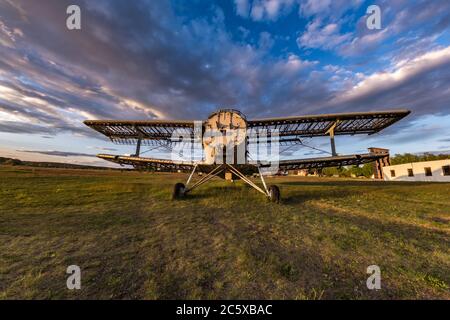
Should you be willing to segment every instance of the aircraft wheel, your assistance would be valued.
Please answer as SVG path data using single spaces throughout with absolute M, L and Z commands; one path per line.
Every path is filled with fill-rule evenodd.
M 280 202 L 280 191 L 278 187 L 279 186 L 274 185 L 270 185 L 272 186 L 269 186 L 269 198 L 271 202 L 278 203 Z
M 172 198 L 173 200 L 178 199 L 183 197 L 185 193 L 185 185 L 182 183 L 176 183 L 174 187 L 173 194 L 172 193 Z

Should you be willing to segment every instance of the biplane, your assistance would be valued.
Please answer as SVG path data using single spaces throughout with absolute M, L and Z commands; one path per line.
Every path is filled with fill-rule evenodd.
M 156 120 L 130 121 L 126 120 L 85 120 L 85 124 L 109 138 L 113 143 L 137 146 L 133 155 L 98 154 L 99 158 L 122 165 L 130 165 L 139 170 L 151 170 L 189 173 L 186 182 L 174 184 L 173 199 L 179 199 L 215 177 L 219 177 L 229 180 L 240 179 L 267 197 L 270 201 L 278 203 L 280 199 L 280 188 L 275 185 L 267 186 L 264 176 L 269 173 L 306 169 L 358 165 L 389 158 L 388 150 L 374 148 L 370 153 L 341 155 L 336 152 L 335 136 L 364 134 L 371 135 L 381 131 L 409 114 L 409 110 L 395 110 L 372 112 L 346 113 L 300 116 L 249 120 L 240 111 L 232 109 L 220 109 L 209 116 L 206 121 Z M 330 145 L 329 155 L 322 157 L 295 159 L 282 159 L 283 148 L 295 146 L 312 147 L 305 142 L 317 137 L 329 137 Z M 171 159 L 155 158 L 142 156 L 141 146 L 148 146 L 150 151 L 162 148 L 172 153 Z M 193 183 L 193 176 L 196 171 L 200 177 Z M 258 185 L 252 177 L 259 177 L 262 181 Z

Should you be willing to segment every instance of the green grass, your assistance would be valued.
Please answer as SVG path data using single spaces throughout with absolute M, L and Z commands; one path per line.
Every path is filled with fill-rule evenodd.
M 288 177 L 268 179 L 270 184 L 279 184 L 283 200 L 280 206 L 267 202 L 262 195 L 240 182 L 231 183 L 218 179 L 194 191 L 186 200 L 170 201 L 173 183 L 186 180 L 186 175 L 28 168 L 2 166 L 0 170 L 0 299 L 55 299 L 172 299 L 176 298 L 199 299 L 270 299 L 450 299 L 450 184 L 377 182 L 362 180 Z M 82 289 L 71 291 L 66 288 L 66 268 L 73 263 L 82 268 Z M 373 291 L 366 288 L 366 267 L 373 264 L 381 266 L 382 289 Z

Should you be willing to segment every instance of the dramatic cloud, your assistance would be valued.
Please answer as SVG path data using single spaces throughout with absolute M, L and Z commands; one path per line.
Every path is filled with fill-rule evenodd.
M 396 127 L 402 128 L 425 116 L 449 114 L 450 88 L 449 36 L 450 6 L 448 1 L 378 1 L 382 11 L 382 30 L 367 30 L 365 23 L 365 9 L 370 3 L 361 1 L 257 0 L 236 0 L 228 6 L 219 1 L 201 5 L 195 2 L 179 11 L 179 1 L 99 1 L 68 0 L 12 1 L 0 0 L 0 138 L 4 134 L 4 141 L 20 135 L 54 137 L 44 143 L 59 143 L 63 149 L 62 135 L 73 137 L 80 151 L 95 144 L 91 139 L 101 137 L 81 123 L 86 119 L 203 119 L 219 107 L 232 107 L 242 110 L 249 118 L 306 114 L 400 108 L 410 108 L 414 113 Z M 82 13 L 82 30 L 69 31 L 66 27 L 66 7 L 71 4 L 80 5 Z M 30 142 L 29 150 L 39 149 Z
M 335 101 L 341 104 L 352 105 L 359 102 L 368 105 L 380 104 L 380 101 L 389 102 L 391 106 L 397 106 L 406 107 L 414 110 L 416 116 L 426 114 L 438 113 L 449 114 L 448 105 L 450 98 L 450 46 L 438 50 L 432 51 L 411 59 L 407 59 L 396 62 L 391 69 L 381 72 L 377 72 L 366 77 L 352 88 L 344 92 Z
M 420 41 L 422 37 L 427 37 L 440 34 L 446 30 L 450 24 L 450 2 L 445 0 L 427 1 L 418 1 L 407 4 L 403 1 L 380 1 L 378 4 L 381 10 L 382 30 L 369 30 L 366 26 L 367 15 L 362 15 L 356 22 L 354 13 L 361 8 L 368 7 L 362 5 L 364 1 L 330 1 L 326 0 L 316 1 L 301 1 L 300 8 L 301 14 L 312 19 L 307 26 L 307 30 L 300 35 L 297 40 L 299 46 L 309 48 L 318 48 L 326 50 L 332 50 L 337 49 L 337 53 L 343 56 L 355 57 L 361 55 L 372 55 L 378 52 L 384 41 L 394 38 L 403 33 L 412 34 L 415 41 Z M 340 32 L 342 25 L 353 26 L 348 32 Z

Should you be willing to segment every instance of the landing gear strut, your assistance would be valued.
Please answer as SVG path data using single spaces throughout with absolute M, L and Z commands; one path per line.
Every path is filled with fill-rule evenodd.
M 258 168 L 259 174 L 263 187 L 263 188 L 256 184 L 246 176 L 240 172 L 237 168 L 229 164 L 223 164 L 216 167 L 209 172 L 191 186 L 189 184 L 197 167 L 197 166 L 194 167 L 186 183 L 186 187 L 183 183 L 177 183 L 174 188 L 172 199 L 177 199 L 181 198 L 194 189 L 210 180 L 211 179 L 226 170 L 237 176 L 246 183 L 258 191 L 266 196 L 271 202 L 276 203 L 280 203 L 280 191 L 278 187 L 274 185 L 270 185 L 268 189 L 265 182 L 264 177 L 259 167 Z

